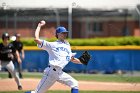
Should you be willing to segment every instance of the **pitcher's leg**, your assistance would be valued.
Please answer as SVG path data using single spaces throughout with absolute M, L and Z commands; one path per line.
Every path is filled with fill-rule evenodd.
M 37 87 L 35 91 L 35 93 L 44 93 L 55 83 L 57 79 L 57 75 L 54 71 L 53 69 L 48 67 L 48 68 L 45 69 L 44 72 L 43 76 Z
M 70 88 L 71 86 L 71 93 L 78 93 L 78 81 L 76 80 L 68 74 L 64 72 L 59 76 L 59 78 L 58 82 L 62 83 L 69 86 Z

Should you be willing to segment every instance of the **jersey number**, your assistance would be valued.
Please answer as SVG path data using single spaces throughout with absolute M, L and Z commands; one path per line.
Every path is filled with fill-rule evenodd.
M 66 60 L 69 61 L 70 61 L 70 56 L 66 56 Z

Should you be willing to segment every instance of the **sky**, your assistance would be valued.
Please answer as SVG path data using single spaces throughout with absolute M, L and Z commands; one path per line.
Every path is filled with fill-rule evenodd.
M 6 8 L 51 8 L 49 7 L 56 8 L 66 8 L 70 6 L 74 8 L 90 8 L 88 9 L 97 8 L 109 9 L 116 8 L 124 8 L 128 7 L 129 8 L 133 8 L 138 4 L 140 4 L 140 0 L 0 0 L 0 7 L 2 7 L 4 3 L 5 6 L 6 4 Z

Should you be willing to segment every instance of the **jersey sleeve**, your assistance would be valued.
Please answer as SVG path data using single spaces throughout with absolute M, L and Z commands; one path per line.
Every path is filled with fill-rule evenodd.
M 41 44 L 37 44 L 38 47 L 45 50 L 49 48 L 51 47 L 49 46 L 51 46 L 49 42 L 45 40 L 42 40 L 40 39 Z
M 74 52 L 76 53 L 72 53 L 72 57 L 73 57 L 78 53 Z
M 14 43 L 10 43 L 9 46 L 11 46 L 12 52 L 13 54 L 16 53 L 16 49 L 13 44 Z

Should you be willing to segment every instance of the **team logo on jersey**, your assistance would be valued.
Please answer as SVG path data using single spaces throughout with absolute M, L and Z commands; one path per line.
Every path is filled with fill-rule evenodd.
M 4 54 L 5 53 L 11 53 L 12 51 L 12 49 L 9 49 L 5 50 L 1 50 L 0 53 Z
M 63 51 L 67 52 L 69 54 L 70 53 L 67 48 L 63 47 L 57 47 L 56 50 L 56 52 Z

